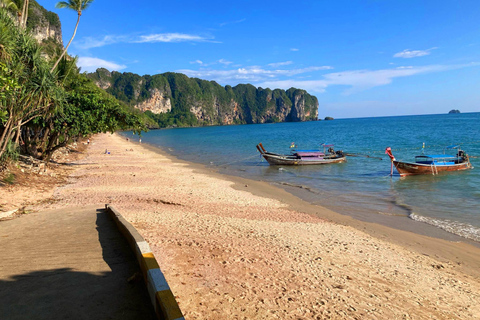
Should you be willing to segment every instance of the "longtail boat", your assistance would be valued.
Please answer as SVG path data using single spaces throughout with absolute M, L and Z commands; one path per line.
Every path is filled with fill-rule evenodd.
M 328 145 L 324 144 L 324 149 L 329 148 L 323 152 L 319 150 L 292 150 L 291 154 L 286 155 L 268 152 L 263 147 L 262 143 L 259 143 L 256 147 L 265 160 L 271 165 L 318 165 L 323 164 L 338 163 L 346 161 L 346 157 L 342 151 L 334 151 L 333 145 Z
M 401 176 L 428 174 L 436 175 L 441 172 L 449 172 L 469 169 L 473 169 L 468 156 L 464 151 L 458 148 L 458 146 L 450 146 L 445 149 L 459 149 L 455 155 L 439 154 L 434 154 L 428 155 L 422 154 L 415 157 L 415 162 L 410 162 L 398 161 L 393 155 L 390 147 L 387 147 L 385 152 L 390 158 L 392 163 L 391 174 L 393 174 L 393 167 L 395 167 L 400 175 Z

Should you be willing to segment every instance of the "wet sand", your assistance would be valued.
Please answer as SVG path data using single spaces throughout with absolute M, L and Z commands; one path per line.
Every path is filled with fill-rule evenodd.
M 54 190 L 54 202 L 35 205 L 35 210 L 73 206 L 112 203 L 134 225 L 150 244 L 186 319 L 474 319 L 480 317 L 480 249 L 469 244 L 430 237 L 358 220 L 306 202 L 281 189 L 262 182 L 220 175 L 200 165 L 190 164 L 173 158 L 154 148 L 129 141 L 118 135 L 102 134 L 94 137 L 83 160 L 79 161 L 67 184 Z

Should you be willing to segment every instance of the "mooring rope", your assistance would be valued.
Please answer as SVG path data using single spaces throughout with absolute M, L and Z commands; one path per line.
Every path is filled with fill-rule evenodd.
M 444 144 L 441 145 L 439 144 L 435 145 L 425 145 L 425 147 L 421 146 L 420 147 L 402 148 L 392 148 L 391 151 L 394 152 L 410 151 L 419 150 L 430 148 L 445 148 Z M 361 153 L 366 154 L 384 154 L 386 150 L 375 150 L 371 151 L 364 151 Z M 454 144 L 459 146 L 461 145 L 478 144 L 479 144 L 480 140 L 475 140 L 477 141 L 471 141 Z

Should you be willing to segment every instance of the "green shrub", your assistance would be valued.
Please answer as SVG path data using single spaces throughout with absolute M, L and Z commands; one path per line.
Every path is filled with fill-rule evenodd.
M 12 173 L 10 173 L 6 175 L 2 180 L 3 183 L 11 185 L 15 183 L 16 178 L 14 174 Z

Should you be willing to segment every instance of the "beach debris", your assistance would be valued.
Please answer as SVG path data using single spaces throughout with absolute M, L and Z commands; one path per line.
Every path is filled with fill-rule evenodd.
M 130 283 L 135 283 L 141 281 L 143 277 L 141 273 L 139 272 L 135 272 L 132 276 L 127 279 L 127 282 Z
M 0 219 L 13 216 L 19 209 L 18 208 L 10 211 L 4 212 L 0 212 Z

